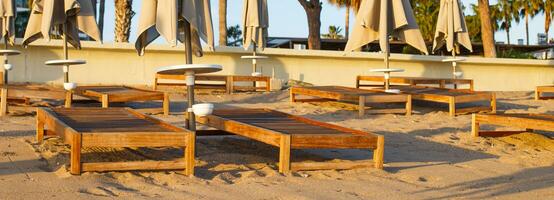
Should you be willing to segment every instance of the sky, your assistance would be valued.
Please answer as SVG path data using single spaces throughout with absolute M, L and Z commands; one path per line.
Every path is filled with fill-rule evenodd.
M 308 33 L 307 18 L 305 12 L 297 0 L 268 0 L 269 18 L 269 36 L 274 37 L 307 37 Z M 321 29 L 322 34 L 327 33 L 328 26 L 333 25 L 344 27 L 345 19 L 345 9 L 336 7 L 327 3 L 327 0 L 322 0 L 323 6 L 321 17 L 322 24 Z M 106 1 L 106 9 L 104 35 L 104 42 L 112 42 L 114 37 L 113 31 L 114 29 L 114 9 L 113 1 Z M 228 0 L 227 20 L 228 26 L 240 24 L 242 7 L 243 0 Z M 530 38 L 530 44 L 537 44 L 537 33 L 544 33 L 544 14 L 539 14 L 532 19 L 529 26 Z M 525 39 L 525 24 L 523 19 L 520 23 L 513 23 L 511 31 L 511 43 L 516 44 L 518 39 Z M 131 42 L 135 42 L 140 8 L 142 0 L 134 0 L 133 9 L 137 14 L 132 21 L 132 25 Z M 217 23 L 219 18 L 218 13 L 218 0 L 211 0 L 212 12 L 216 43 L 218 36 Z M 506 31 L 498 31 L 495 35 L 496 42 L 506 42 Z M 468 8 L 470 4 L 477 4 L 477 0 L 464 0 L 462 1 Z M 352 12 L 350 21 L 352 26 L 355 20 Z M 470 15 L 474 13 L 468 9 L 465 14 Z M 496 4 L 497 0 L 490 0 L 490 4 Z M 154 43 L 159 43 L 163 44 L 163 40 L 159 39 Z M 552 38 L 552 33 L 548 38 Z M 554 32 L 554 30 L 549 31 Z

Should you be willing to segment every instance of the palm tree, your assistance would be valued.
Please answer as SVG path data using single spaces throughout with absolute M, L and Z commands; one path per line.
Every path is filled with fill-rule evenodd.
M 99 7 L 98 20 L 98 24 L 101 38 L 103 38 L 104 23 L 105 9 L 105 0 L 99 0 Z
M 478 0 L 478 6 L 479 14 L 481 21 L 481 28 L 482 40 L 483 44 L 484 56 L 492 58 L 496 57 L 496 52 L 494 38 L 494 30 L 493 28 L 490 10 L 490 5 L 488 0 Z
M 131 20 L 135 13 L 132 9 L 132 0 L 116 0 L 114 1 L 115 5 L 115 42 L 129 42 L 130 33 L 131 25 Z
M 309 30 L 308 43 L 308 48 L 311 49 L 316 50 L 321 49 L 321 40 L 320 36 L 321 36 L 320 30 L 321 26 L 321 19 L 320 19 L 322 7 L 320 0 L 298 0 L 301 5 L 304 9 L 307 15 L 308 25 Z
M 228 41 L 227 40 L 227 0 L 219 0 L 219 46 L 227 46 Z
M 498 4 L 499 12 L 499 17 L 498 15 L 500 22 L 499 28 L 500 30 L 504 30 L 506 31 L 507 41 L 507 45 L 511 44 L 510 35 L 510 29 L 512 26 L 511 22 L 515 20 L 518 24 L 519 22 L 519 15 L 517 7 L 515 7 L 514 0 L 499 0 Z M 549 1 L 551 0 L 546 0 Z
M 241 35 L 242 37 L 242 31 L 240 25 L 236 24 L 238 25 L 228 27 L 227 30 L 227 40 L 232 39 L 227 45 L 228 46 L 238 46 L 241 44 L 242 40 Z
M 340 26 L 336 26 L 332 25 L 333 26 L 329 26 L 328 30 L 328 34 L 323 34 L 323 37 L 329 39 L 342 39 L 345 37 L 339 33 L 343 32 L 342 31 L 342 28 Z
M 537 14 L 538 14 L 541 9 L 542 3 L 543 5 L 543 0 L 516 0 L 515 4 L 520 9 L 519 13 L 522 18 L 523 16 L 525 20 L 526 34 L 526 40 L 528 46 L 529 44 L 529 22 L 530 18 L 532 18 Z
M 435 26 L 437 23 L 438 17 L 438 13 L 440 9 L 440 0 L 429 0 L 425 1 L 417 0 L 409 0 L 413 8 L 415 17 L 416 17 L 416 21 L 419 26 L 419 28 L 425 41 L 429 42 L 433 41 L 434 36 Z
M 360 6 L 361 0 L 328 0 L 328 3 L 335 5 L 338 7 L 345 7 L 346 12 L 345 17 L 345 38 L 348 38 L 349 36 L 350 13 L 351 8 L 356 14 Z
M 554 17 L 554 1 L 552 0 L 545 0 L 544 10 L 545 18 L 545 34 L 547 35 L 547 39 L 548 38 L 550 26 Z

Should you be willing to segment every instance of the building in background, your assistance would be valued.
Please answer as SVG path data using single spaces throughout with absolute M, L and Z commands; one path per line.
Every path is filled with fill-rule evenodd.
M 538 33 L 537 36 L 537 44 L 540 45 L 547 45 L 548 43 L 548 38 L 546 34 L 544 33 Z

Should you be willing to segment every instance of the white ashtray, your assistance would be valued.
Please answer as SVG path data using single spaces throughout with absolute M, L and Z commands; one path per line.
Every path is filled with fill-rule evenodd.
M 253 72 L 251 75 L 251 76 L 258 77 L 262 75 L 262 73 L 258 72 Z
M 204 116 L 206 116 L 212 114 L 214 107 L 214 105 L 209 103 L 203 103 L 199 104 L 194 104 L 192 108 L 193 111 L 195 115 L 203 117 Z
M 13 65 L 11 64 L 4 64 L 4 69 L 9 71 L 13 69 Z
M 463 76 L 463 72 L 453 72 L 453 74 L 455 77 L 459 77 Z
M 389 89 L 384 91 L 387 93 L 398 94 L 400 94 L 401 91 L 398 89 Z
M 74 90 L 75 88 L 76 90 L 77 84 L 78 83 L 64 83 L 63 85 L 65 90 L 70 91 Z

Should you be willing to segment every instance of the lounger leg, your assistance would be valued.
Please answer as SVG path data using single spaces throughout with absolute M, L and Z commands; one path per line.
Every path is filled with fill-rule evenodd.
M 37 112 L 36 121 L 36 139 L 38 143 L 42 143 L 44 138 L 45 131 L 44 129 L 44 125 L 45 125 L 41 118 L 42 118 L 42 114 L 39 110 L 39 112 Z
M 7 101 L 7 97 L 8 89 L 6 87 L 2 87 L 0 90 L 0 116 L 4 116 L 7 115 L 8 109 Z
M 158 79 L 156 76 L 154 79 L 153 90 L 156 91 L 157 89 L 158 83 Z
M 70 162 L 71 164 L 70 169 L 70 173 L 74 175 L 80 175 L 81 173 L 81 145 L 82 147 L 81 138 L 82 140 L 81 134 L 73 134 L 72 136 L 71 147 Z
M 108 108 L 109 106 L 109 96 L 105 94 L 106 95 L 102 95 L 101 100 L 102 104 L 102 108 Z
M 471 130 L 473 138 L 474 137 L 479 137 L 480 125 L 477 121 L 476 118 L 476 114 L 472 114 L 472 130 Z
M 472 80 L 470 80 L 470 91 L 472 91 L 473 93 L 474 89 L 474 81 Z
M 365 115 L 365 107 L 366 97 L 364 96 L 360 96 L 359 99 L 358 112 L 358 116 L 359 118 L 363 118 Z
M 497 109 L 497 105 L 496 94 L 494 93 L 492 93 L 491 98 L 491 113 L 494 113 L 492 114 L 496 113 Z
M 234 83 L 233 76 L 228 76 L 227 79 L 226 83 L 227 89 L 227 94 L 231 94 L 234 93 Z
M 296 102 L 296 95 L 293 91 L 294 87 L 292 90 L 291 88 L 290 95 L 290 102 L 294 102 L 292 103 Z
M 535 90 L 535 100 L 540 100 L 541 94 L 541 93 L 538 88 Z
M 185 175 L 190 176 L 194 176 L 195 160 L 195 135 L 194 133 L 189 135 L 185 149 L 184 148 L 185 154 L 185 160 L 186 166 L 185 171 Z
M 268 77 L 266 80 L 266 91 L 269 92 L 271 91 L 271 78 Z
M 285 174 L 289 173 L 291 168 L 290 161 L 291 139 L 290 135 L 282 135 L 280 139 L 280 151 L 279 168 L 279 172 Z
M 65 98 L 65 108 L 71 108 L 72 104 L 73 94 L 71 91 L 66 91 Z
M 377 141 L 377 147 L 378 148 L 374 149 L 373 154 L 374 167 L 377 169 L 383 169 L 384 161 L 384 136 L 378 136 Z
M 449 114 L 451 117 L 455 117 L 456 115 L 456 104 L 455 99 L 454 97 L 450 97 L 449 102 Z
M 406 110 L 406 116 L 411 116 L 412 114 L 412 97 L 411 95 L 407 95 Z
M 356 88 L 360 88 L 360 78 L 361 77 L 357 76 L 356 83 Z
M 169 95 L 168 93 L 164 93 L 163 104 L 163 112 L 165 116 L 169 115 L 170 109 L 170 100 Z

